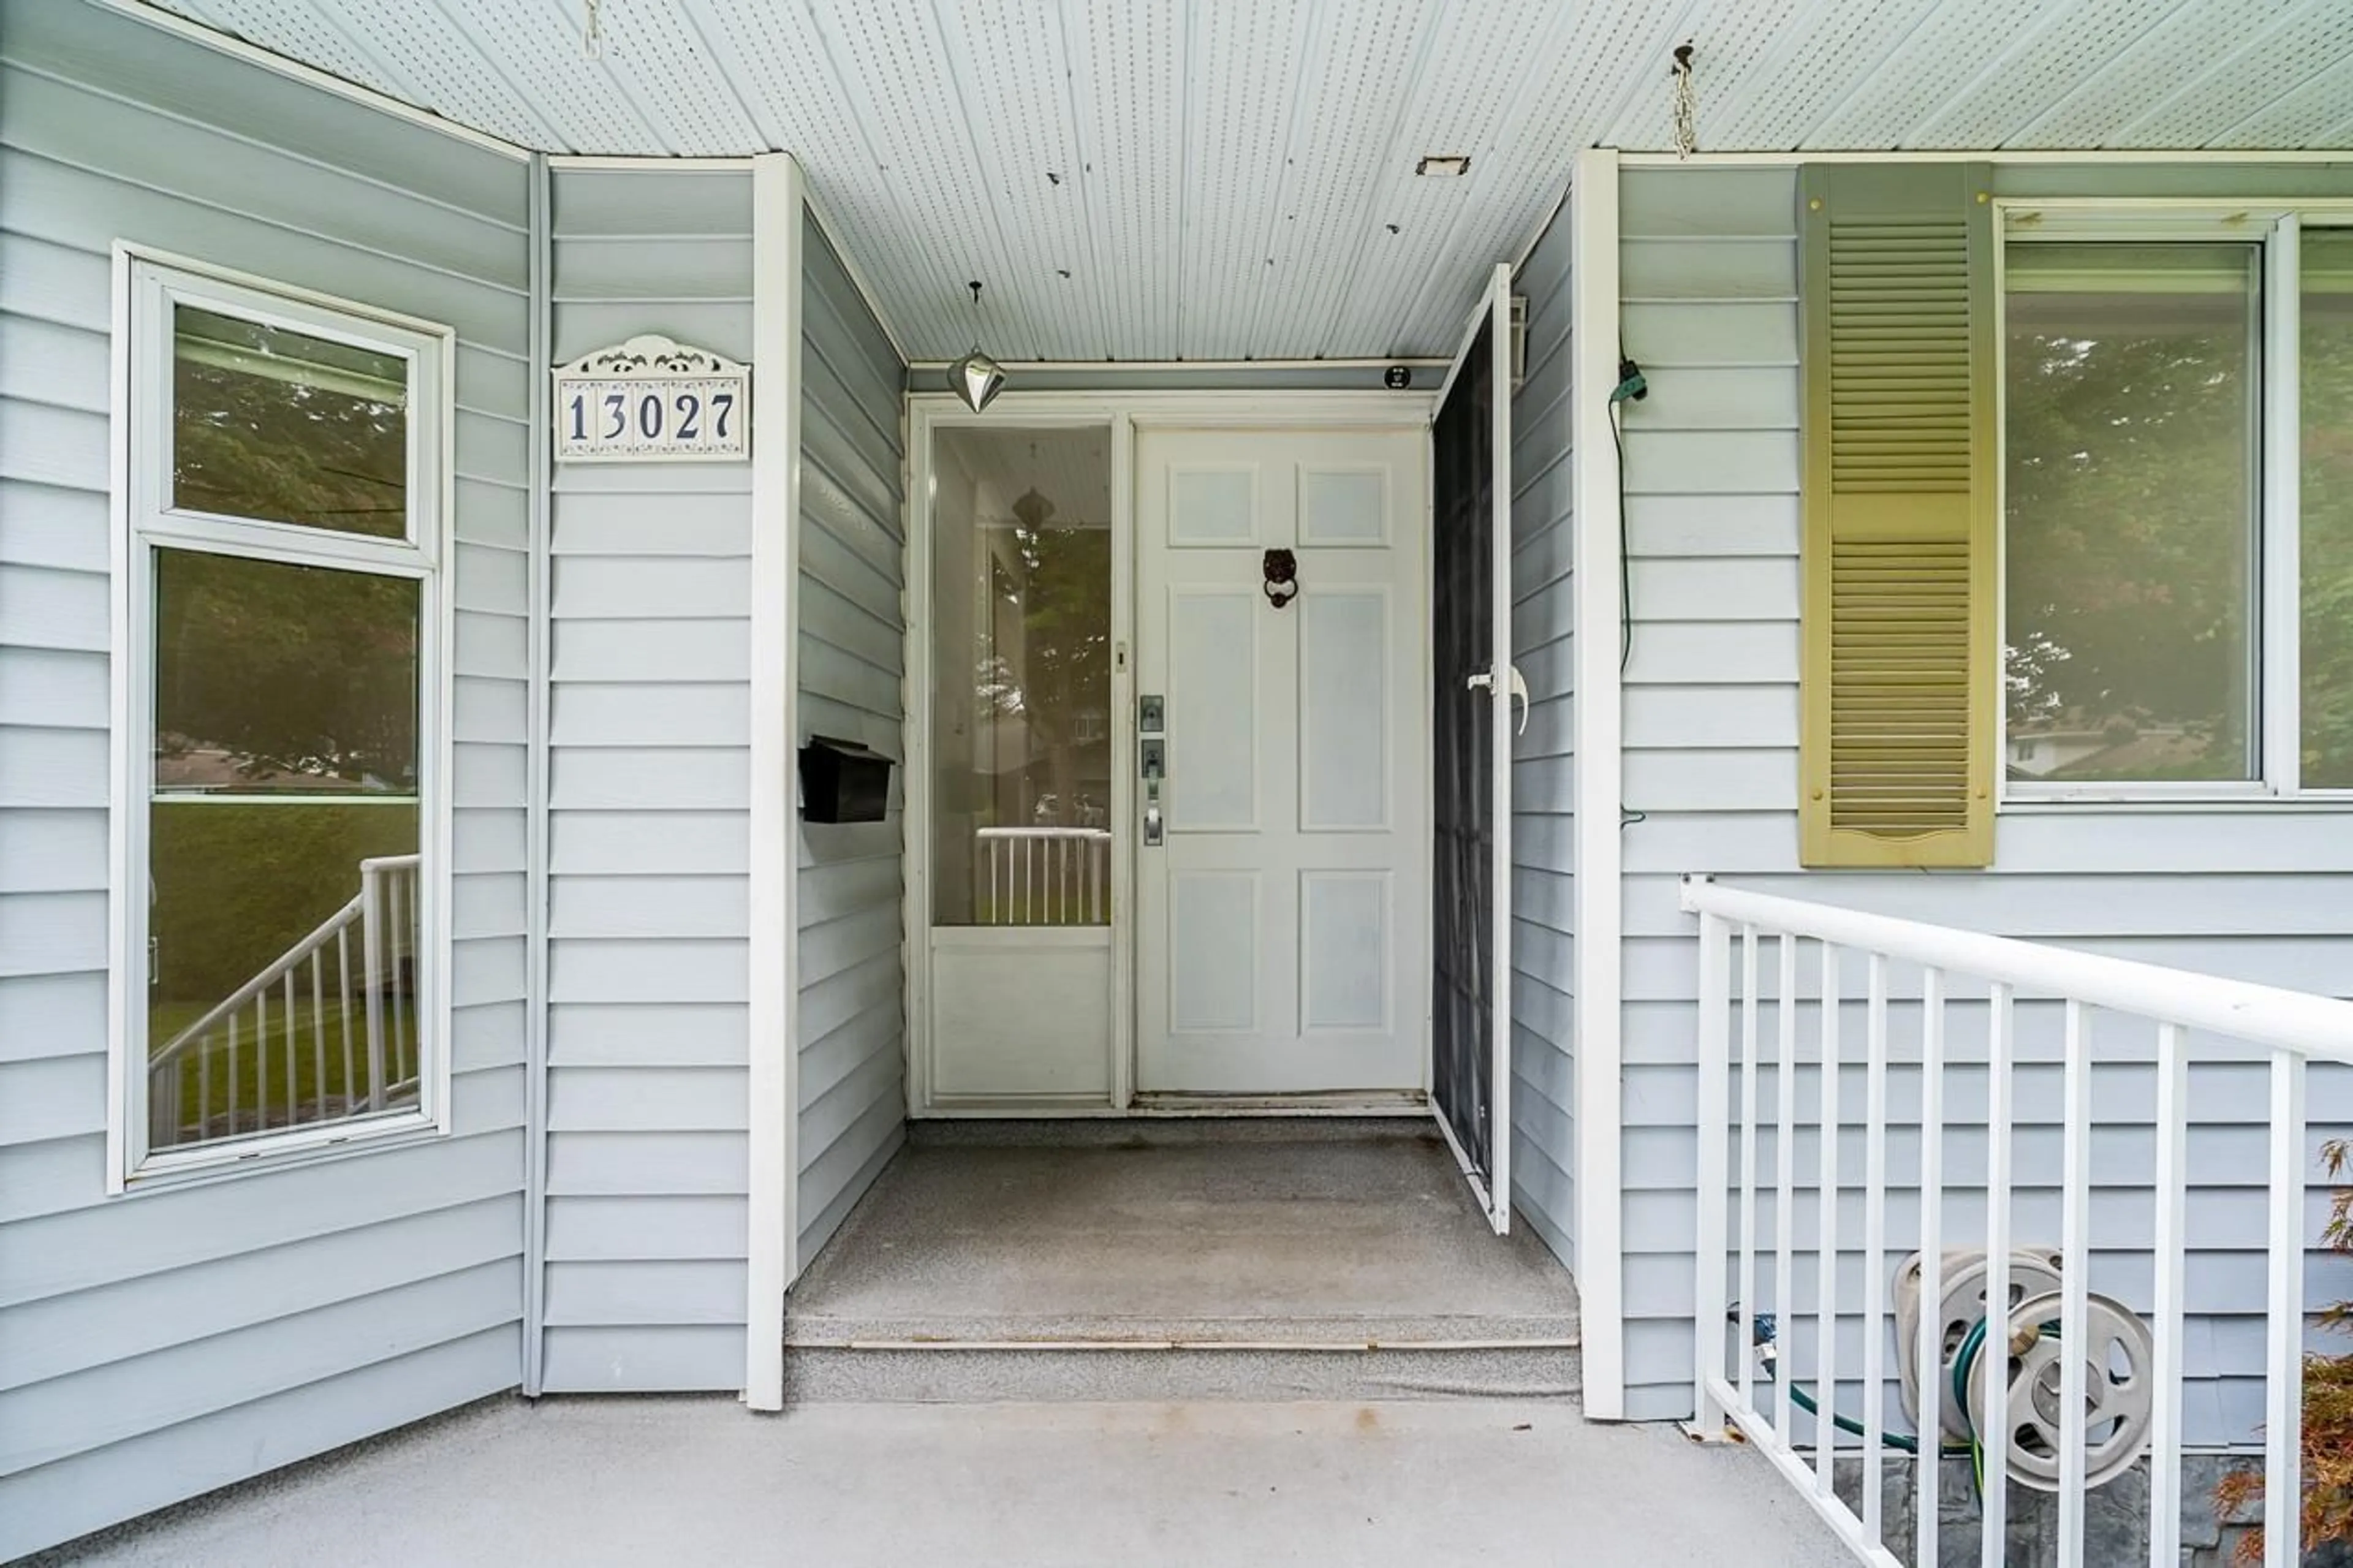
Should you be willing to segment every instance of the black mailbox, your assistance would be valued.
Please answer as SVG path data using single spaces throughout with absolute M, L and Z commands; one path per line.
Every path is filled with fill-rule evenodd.
M 799 750 L 799 765 L 804 799 L 803 815 L 807 821 L 829 824 L 880 822 L 887 818 L 892 760 L 860 742 L 817 735 Z

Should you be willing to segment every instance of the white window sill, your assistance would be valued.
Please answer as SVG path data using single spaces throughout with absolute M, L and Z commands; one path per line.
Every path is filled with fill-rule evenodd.
M 2118 812 L 2140 814 L 2287 814 L 2340 815 L 2353 812 L 2353 792 L 2331 792 L 2288 796 L 2269 795 L 2044 795 L 2004 798 L 1997 802 L 1998 816 Z
M 151 1192 L 174 1191 L 272 1172 L 305 1169 L 357 1156 L 437 1142 L 448 1136 L 448 1129 L 417 1111 L 335 1128 L 301 1129 L 216 1146 L 152 1155 L 110 1195 L 125 1198 Z

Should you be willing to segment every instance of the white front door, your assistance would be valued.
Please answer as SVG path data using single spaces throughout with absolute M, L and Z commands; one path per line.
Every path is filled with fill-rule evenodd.
M 1367 431 L 1139 430 L 1135 443 L 1137 773 L 1137 1089 L 1146 1094 L 1417 1093 L 1426 1089 L 1430 984 L 1426 431 L 1419 428 Z

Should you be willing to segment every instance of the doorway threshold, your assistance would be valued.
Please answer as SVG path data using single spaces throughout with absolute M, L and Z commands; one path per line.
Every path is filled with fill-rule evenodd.
M 1308 1117 L 1430 1116 L 1430 1100 L 1424 1091 L 1348 1092 L 1268 1095 L 1177 1093 L 1138 1093 L 1134 1100 L 1132 1114 L 1169 1117 Z

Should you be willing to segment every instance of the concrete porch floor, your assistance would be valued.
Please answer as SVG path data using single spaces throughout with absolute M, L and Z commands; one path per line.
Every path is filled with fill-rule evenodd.
M 1524 1224 L 1494 1237 L 1442 1139 L 1424 1119 L 922 1123 L 789 1295 L 787 1343 L 819 1346 L 852 1341 L 1330 1343 L 1495 1342 L 1574 1346 L 1578 1306 L 1571 1276 Z
M 520 1564 L 814 1564 L 900 1568 L 908 1563 L 1042 1565 L 1271 1563 L 1576 1565 L 1737 1562 L 1746 1568 L 1843 1568 L 1852 1561 L 1759 1457 L 1734 1448 L 1699 1448 L 1665 1426 L 1595 1426 L 1562 1403 L 1471 1400 L 1390 1404 L 815 1405 L 775 1419 L 745 1415 L 725 1398 L 607 1397 L 486 1402 L 26 1561 L 126 1568 L 516 1568 Z

